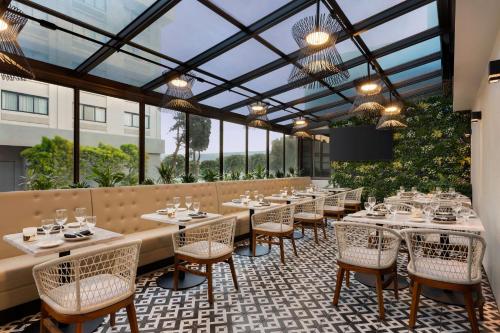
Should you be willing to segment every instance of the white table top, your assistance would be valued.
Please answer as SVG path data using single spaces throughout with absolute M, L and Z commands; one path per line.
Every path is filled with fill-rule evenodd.
M 350 188 L 343 188 L 339 187 L 335 188 L 327 187 L 324 189 L 331 192 L 342 192 L 349 191 L 352 189 Z
M 485 230 L 480 218 L 470 218 L 468 222 L 466 222 L 461 219 L 454 224 L 444 224 L 429 222 L 414 222 L 410 221 L 411 215 L 397 215 L 394 219 L 390 216 L 383 219 L 366 217 L 366 211 L 361 211 L 356 213 L 348 215 L 342 220 L 352 222 L 356 222 L 374 224 L 378 224 L 408 227 L 415 228 L 421 228 L 438 229 L 462 231 L 475 232 L 484 232 Z
M 422 196 L 411 198 L 407 198 L 401 197 L 403 198 L 399 198 L 396 196 L 392 196 L 387 198 L 389 200 L 409 200 L 418 204 L 425 205 L 423 204 L 428 204 L 432 202 L 432 197 L 430 196 Z M 470 204 L 471 202 L 470 198 L 463 196 L 465 197 L 459 197 L 455 199 L 451 199 L 454 201 L 459 201 L 465 203 Z
M 304 200 L 304 198 L 303 197 L 291 196 L 281 197 L 283 196 L 277 196 L 271 195 L 273 196 L 267 196 L 263 199 L 270 201 L 274 201 L 283 202 L 291 201 L 289 202 Z
M 311 196 L 309 197 L 316 196 L 327 196 L 331 194 L 327 191 L 321 192 L 314 191 L 316 192 L 308 192 L 302 191 L 304 192 L 297 192 L 296 195 L 301 196 Z
M 122 238 L 123 238 L 123 235 L 115 232 L 100 228 L 95 227 L 93 236 L 86 240 L 76 241 L 64 241 L 64 243 L 56 247 L 44 249 L 38 247 L 37 244 L 46 237 L 42 235 L 37 235 L 37 240 L 30 242 L 24 242 L 22 233 L 5 235 L 2 239 L 6 242 L 22 251 L 35 257 L 38 257 L 58 253 L 65 252 L 97 244 L 108 242 Z M 54 234 L 49 237 L 63 237 L 62 235 Z
M 194 224 L 205 222 L 216 219 L 222 217 L 222 215 L 218 214 L 211 213 L 207 213 L 207 216 L 203 218 L 192 218 L 188 221 L 179 221 L 179 218 L 188 217 L 188 211 L 184 211 L 182 212 L 178 212 L 174 218 L 169 217 L 166 215 L 156 213 L 152 213 L 144 214 L 140 217 L 143 219 L 158 222 L 185 227 Z
M 274 203 L 270 203 L 270 205 L 262 206 L 256 201 L 251 201 L 247 204 L 248 203 L 236 203 L 231 201 L 229 202 L 223 202 L 222 206 L 235 208 L 246 209 L 251 210 L 249 209 L 256 210 L 264 210 L 277 207 L 277 206 L 281 206 L 283 204 Z

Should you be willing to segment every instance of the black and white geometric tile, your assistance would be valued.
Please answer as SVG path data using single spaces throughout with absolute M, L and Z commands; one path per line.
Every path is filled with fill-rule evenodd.
M 328 228 L 328 240 L 322 239 L 318 246 L 309 236 L 297 241 L 299 257 L 295 257 L 287 243 L 285 266 L 280 264 L 278 249 L 274 247 L 270 255 L 254 258 L 234 256 L 240 289 L 236 290 L 233 286 L 228 266 L 220 263 L 214 267 L 214 304 L 211 308 L 208 303 L 206 283 L 186 291 L 170 291 L 157 287 L 155 280 L 165 271 L 160 270 L 139 277 L 137 285 L 136 306 L 140 332 L 194 332 L 198 333 L 227 332 L 269 333 L 274 332 L 338 332 L 342 333 L 361 332 L 410 332 L 407 326 L 411 299 L 408 289 L 401 290 L 399 302 L 395 298 L 392 291 L 384 291 L 386 321 L 379 321 L 376 291 L 358 282 L 351 276 L 350 288 L 343 286 L 338 308 L 331 305 L 336 278 L 335 247 L 333 229 Z M 465 308 L 440 304 L 422 297 L 415 332 L 435 333 L 440 332 L 471 332 Z M 500 317 L 488 281 L 484 279 L 483 290 L 486 301 L 484 322 L 480 322 L 482 332 L 500 332 Z M 122 311 L 117 314 L 116 327 L 112 328 L 106 322 L 96 332 L 129 332 L 129 328 L 126 313 Z M 0 327 L 0 332 L 22 332 L 23 328 L 39 318 L 35 315 Z M 405 275 L 406 255 L 400 255 L 400 275 Z

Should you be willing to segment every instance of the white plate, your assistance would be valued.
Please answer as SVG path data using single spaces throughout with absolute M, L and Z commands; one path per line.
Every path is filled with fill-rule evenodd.
M 41 241 L 36 245 L 40 248 L 44 249 L 56 247 L 64 243 L 64 241 L 60 239 L 57 239 L 53 240 L 47 240 Z
M 187 210 L 187 208 L 177 208 L 178 213 L 179 212 L 182 212 Z
M 192 220 L 192 218 L 190 217 L 182 217 L 177 219 L 179 220 L 177 221 L 182 222 L 187 222 Z
M 414 217 L 413 217 L 408 220 L 411 222 L 422 223 L 426 221 L 424 218 Z
M 161 215 L 167 215 L 168 213 L 169 212 L 165 209 L 160 209 L 155 212 Z
M 78 228 L 80 227 L 80 223 L 78 222 L 70 222 L 72 223 L 67 223 L 65 226 L 69 228 Z

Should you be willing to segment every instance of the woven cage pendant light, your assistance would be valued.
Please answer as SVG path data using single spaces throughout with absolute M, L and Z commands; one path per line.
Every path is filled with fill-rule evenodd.
M 192 100 L 193 95 L 192 88 L 194 83 L 196 79 L 194 75 L 188 74 L 181 74 L 171 79 L 166 82 L 167 88 L 165 93 L 163 97 L 162 104 L 164 108 L 171 109 L 180 110 L 178 111 L 200 110 L 200 109 L 196 102 Z M 166 74 L 167 70 L 163 73 Z
M 302 138 L 312 138 L 312 135 L 306 130 L 309 124 L 308 120 L 307 119 L 303 117 L 299 117 L 294 120 L 294 126 L 293 124 L 292 134 L 297 137 Z
M 408 126 L 402 122 L 401 115 L 402 106 L 400 102 L 396 101 L 392 101 L 392 94 L 390 94 L 390 101 L 384 109 L 381 116 L 379 120 L 376 128 L 381 130 L 386 129 L 398 129 L 405 128 Z
M 265 103 L 258 101 L 260 102 L 251 103 L 248 107 L 249 111 L 248 122 L 248 126 L 260 128 L 264 128 L 266 129 L 271 128 L 268 118 L 267 113 L 267 106 Z
M 349 112 L 352 113 L 378 113 L 384 110 L 385 99 L 382 93 L 382 85 L 380 80 L 375 78 L 371 78 L 370 68 L 370 64 L 368 61 L 367 66 L 367 77 L 364 78 L 358 81 L 356 87 L 357 94 L 352 107 Z
M 334 18 L 330 14 L 320 13 L 320 1 L 318 0 L 316 6 L 316 15 L 303 18 L 294 24 L 292 28 L 292 35 L 301 50 L 301 58 L 297 60 L 297 66 L 293 66 L 288 82 L 295 86 L 305 86 L 305 88 L 313 89 L 322 87 L 322 84 L 316 80 L 308 83 L 312 77 L 321 79 L 331 85 L 336 85 L 349 78 L 349 74 L 342 60 L 341 56 L 335 47 L 338 35 L 341 30 L 340 23 Z
M 17 40 L 19 34 L 27 23 L 27 18 L 21 15 L 24 13 L 16 7 L 10 5 L 10 1 L 7 1 L 0 10 L 0 62 L 4 63 L 10 70 L 10 74 L 1 73 L 1 77 L 6 80 L 17 80 L 34 79 L 35 77 L 34 73 Z

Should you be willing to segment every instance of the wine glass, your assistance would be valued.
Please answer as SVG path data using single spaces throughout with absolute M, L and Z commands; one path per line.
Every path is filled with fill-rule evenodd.
M 365 201 L 367 202 L 364 202 L 364 206 L 365 210 L 369 213 L 371 212 L 371 204 L 370 206 L 369 202 Z
M 259 194 L 258 197 L 258 201 L 261 205 L 262 204 L 264 200 L 264 196 L 263 194 Z
M 167 212 L 167 216 L 170 218 L 175 216 L 175 207 L 173 203 L 171 202 L 167 202 L 166 206 Z
M 258 201 L 259 192 L 256 190 L 253 192 L 254 200 L 257 201 Z
M 185 199 L 185 203 L 187 208 L 187 212 L 188 210 L 189 212 L 192 205 L 192 197 L 190 196 L 186 196 Z
M 441 187 L 437 186 L 436 186 L 435 190 L 436 194 L 439 194 L 437 195 L 441 194 L 442 190 Z
M 392 203 L 388 209 L 391 214 L 392 219 L 395 219 L 397 211 L 397 210 L 395 206 L 396 205 L 392 205 Z
M 294 187 L 292 186 L 290 189 L 292 197 L 293 196 L 295 196 L 295 192 L 296 192 Z
M 200 203 L 199 201 L 195 201 L 193 204 L 193 209 L 196 215 L 197 213 L 198 215 L 200 207 Z
M 368 198 L 368 202 L 370 206 L 371 210 L 373 210 L 374 205 L 375 207 L 376 202 L 376 198 L 372 196 L 371 196 L 369 197 Z
M 462 206 L 461 204 L 456 202 L 454 206 L 453 205 L 453 210 L 455 214 L 456 217 L 458 218 L 460 214 L 461 208 L 462 210 Z
M 52 230 L 52 229 L 54 225 L 54 219 L 42 219 L 41 224 L 41 226 L 44 232 L 45 236 L 45 238 L 48 238 L 50 230 Z
M 67 221 L 68 217 L 67 210 L 65 209 L 58 209 L 57 211 L 56 209 L 55 220 L 55 221 L 59 227 L 59 233 L 62 233 L 63 227 L 63 226 Z
M 173 202 L 175 209 L 176 212 L 180 206 L 180 197 L 173 197 Z
M 288 194 L 288 187 L 284 187 L 283 189 L 284 193 L 285 198 Z
M 439 202 L 435 200 L 433 201 L 432 201 L 430 205 L 434 212 L 435 213 L 436 213 L 440 206 Z
M 250 201 L 250 191 L 248 190 L 244 192 L 245 197 L 247 202 Z
M 96 217 L 97 216 L 87 216 L 86 219 L 86 224 L 88 229 L 92 234 L 96 225 L 97 220 Z
M 405 187 L 404 186 L 400 186 L 400 188 L 399 188 L 402 193 L 405 192 Z
M 455 190 L 454 187 L 449 187 L 449 193 L 451 194 L 455 194 Z
M 390 212 L 392 208 L 392 204 L 390 203 L 385 203 L 384 205 L 386 210 L 389 212 Z
M 86 208 L 76 208 L 75 211 L 75 218 L 79 224 L 80 231 L 82 228 L 82 226 L 85 221 L 87 215 L 86 212 Z
M 461 213 L 464 219 L 464 222 L 468 222 L 470 217 L 471 215 L 472 217 L 472 210 L 466 207 L 464 207 L 461 209 Z
M 427 223 L 428 222 L 431 220 L 432 213 L 433 215 L 434 209 L 429 205 L 428 205 L 424 207 L 423 211 L 425 215 Z
M 411 192 L 415 194 L 417 193 L 417 187 L 413 186 L 411 189 Z

